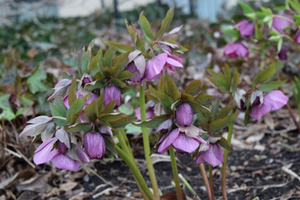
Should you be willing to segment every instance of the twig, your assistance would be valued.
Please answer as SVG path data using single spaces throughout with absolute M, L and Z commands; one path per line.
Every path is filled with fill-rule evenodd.
M 296 178 L 300 181 L 300 176 L 299 176 L 293 171 L 288 168 L 289 167 L 283 166 L 282 169 L 284 172 Z
M 118 187 L 111 187 L 113 188 L 108 188 L 99 193 L 92 196 L 93 198 L 94 199 L 108 192 L 116 190 Z
M 24 160 L 33 168 L 35 169 L 36 167 L 28 158 L 17 149 L 16 148 L 14 149 L 18 152 L 16 153 L 19 153 Z
M 286 106 L 288 109 L 289 113 L 292 118 L 292 119 L 296 126 L 298 130 L 299 135 L 300 133 L 300 127 L 293 113 L 289 104 L 288 102 L 286 105 Z
M 287 185 L 289 182 L 290 184 L 290 181 L 285 183 L 279 184 L 269 185 L 259 186 L 255 186 L 243 187 L 235 189 L 231 189 L 227 190 L 227 193 L 237 192 L 238 191 L 248 189 L 265 189 L 272 188 L 283 187 Z
M 112 183 L 107 181 L 94 170 L 89 167 L 87 167 L 86 170 L 94 174 L 95 175 L 105 183 L 105 184 L 110 185 L 113 187 L 115 187 Z
M 13 155 L 19 158 L 22 158 L 22 156 L 11 150 L 5 147 L 4 146 L 4 150 Z

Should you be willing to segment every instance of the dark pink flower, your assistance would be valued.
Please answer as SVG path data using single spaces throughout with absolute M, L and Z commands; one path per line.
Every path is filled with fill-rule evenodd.
M 248 48 L 241 43 L 235 42 L 237 43 L 229 43 L 225 46 L 223 55 L 228 55 L 232 58 L 236 58 L 240 56 L 241 57 L 247 57 L 249 53 L 248 52 Z
M 278 52 L 278 56 L 279 60 L 286 60 L 287 58 L 287 48 L 284 46 L 283 45 L 279 53 Z
M 156 78 L 161 74 L 164 67 L 166 63 L 168 57 L 167 53 L 162 53 L 158 55 L 147 61 L 146 66 L 145 77 L 147 80 L 151 80 Z
M 206 151 L 200 151 L 197 157 L 196 163 L 198 164 L 202 164 L 202 163 L 206 162 L 213 166 L 214 167 L 220 164 L 220 163 L 224 163 L 224 160 L 222 151 L 220 145 L 218 144 L 212 143 L 214 144 L 210 144 L 210 145 Z
M 255 28 L 254 29 L 254 24 L 247 20 L 242 20 L 241 22 L 237 23 L 234 27 L 234 28 L 238 28 L 240 32 L 240 33 L 242 36 L 246 36 L 250 38 L 254 34 Z
M 187 103 L 182 103 L 184 104 L 180 104 L 176 109 L 176 119 L 180 126 L 189 126 L 193 122 L 194 114 L 192 107 Z
M 99 133 L 97 132 L 89 132 L 85 134 L 83 139 L 84 147 L 85 151 L 87 154 L 91 159 L 95 159 L 97 158 L 99 159 L 103 157 L 105 153 L 106 148 L 105 143 L 104 137 Z
M 182 59 L 176 56 L 172 55 L 168 55 L 165 66 L 168 66 L 167 71 L 170 70 L 175 71 L 175 67 L 178 67 L 183 68 L 182 61 Z
M 282 34 L 284 34 L 283 30 L 288 27 L 292 26 L 293 24 L 294 23 L 290 22 L 291 21 L 294 21 L 294 20 L 290 15 L 285 14 L 281 15 L 283 17 L 285 17 L 283 18 L 279 17 L 273 17 L 272 29 L 273 28 L 275 29 Z M 290 20 L 289 22 L 288 20 L 284 19 L 285 18 L 286 18 Z
M 141 82 L 143 78 L 145 73 L 146 65 L 145 59 L 141 52 L 142 51 L 136 50 L 132 52 L 128 55 L 129 62 L 128 60 L 128 66 L 127 64 L 126 70 L 127 70 L 134 74 L 134 73 L 138 72 L 136 76 L 132 78 L 129 79 L 130 81 L 135 82 Z
M 288 97 L 284 95 L 281 91 L 277 90 L 275 90 L 270 92 L 269 92 L 262 97 L 260 96 L 258 96 L 254 98 L 251 97 L 251 99 L 255 99 L 254 101 L 252 100 L 252 108 L 250 113 L 250 117 L 255 119 L 259 120 L 262 116 L 271 111 L 274 111 L 279 109 L 285 105 L 286 105 L 288 101 Z
M 154 111 L 154 107 L 149 107 L 146 112 L 146 119 L 150 119 L 154 117 L 155 116 Z M 138 120 L 142 120 L 141 119 L 140 107 L 139 107 L 135 110 L 135 114 Z

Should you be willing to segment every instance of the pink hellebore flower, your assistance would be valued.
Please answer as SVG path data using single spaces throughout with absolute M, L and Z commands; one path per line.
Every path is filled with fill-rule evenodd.
M 254 33 L 255 29 L 254 28 L 254 24 L 247 20 L 242 20 L 241 22 L 237 23 L 234 27 L 234 28 L 238 28 L 240 32 L 240 33 L 242 36 L 246 36 L 250 38 L 251 38 Z
M 149 107 L 146 112 L 146 119 L 150 119 L 154 117 L 155 116 L 153 107 Z M 140 107 L 139 107 L 135 110 L 135 114 L 138 120 L 141 120 L 141 116 Z
M 116 104 L 115 108 L 119 107 L 121 104 L 122 99 L 121 96 L 121 92 L 120 88 L 114 85 L 111 85 L 104 88 L 104 104 L 105 106 L 110 102 L 114 100 L 118 100 L 117 104 Z
M 66 145 L 58 140 L 57 138 L 50 138 L 44 142 L 36 149 L 35 154 L 33 159 L 35 164 L 38 165 L 47 162 L 51 160 L 52 162 L 57 168 L 71 170 L 69 171 L 77 170 L 81 164 L 81 162 L 77 160 L 73 159 L 68 155 L 67 156 L 68 149 Z M 56 150 L 53 145 L 55 144 L 56 142 L 57 148 Z M 84 162 L 90 162 L 87 160 L 81 160 Z
M 170 146 L 181 152 L 186 152 L 190 153 L 197 149 L 199 145 L 199 141 L 207 145 L 210 145 L 198 135 L 204 132 L 191 124 L 189 127 L 180 127 L 176 129 L 175 129 L 170 133 L 167 135 L 163 135 L 157 144 L 158 146 L 158 151 L 159 153 L 163 153 L 167 151 Z
M 248 48 L 241 43 L 229 43 L 225 46 L 224 50 L 224 54 L 223 52 L 224 56 L 225 54 L 230 56 L 232 58 L 236 58 L 240 56 L 241 57 L 247 57 L 249 53 L 248 52 Z
M 291 21 L 295 21 L 294 20 L 290 15 L 284 14 L 280 16 L 283 16 L 281 17 L 285 17 L 283 18 L 279 17 L 273 17 L 272 29 L 273 28 L 275 29 L 282 34 L 284 34 L 283 29 L 287 28 L 288 27 L 294 25 L 292 24 L 294 23 L 290 22 Z M 290 20 L 289 22 L 288 20 L 284 19 L 285 18 L 286 18 Z
M 168 55 L 166 62 L 166 64 L 165 64 L 168 68 L 167 67 L 167 71 L 170 70 L 175 71 L 175 67 L 178 67 L 183 68 L 182 61 L 182 59 L 176 56 L 172 55 Z
M 187 103 L 182 103 L 184 104 L 179 105 L 176 110 L 176 119 L 180 126 L 189 126 L 193 122 L 194 114 L 192 107 Z
M 300 28 L 299 28 L 296 33 L 293 39 L 295 39 L 293 40 L 299 44 L 300 44 Z
M 128 60 L 128 66 L 127 64 L 126 70 L 127 70 L 134 74 L 134 73 L 138 72 L 136 76 L 132 78 L 129 79 L 130 81 L 135 82 L 141 82 L 144 76 L 145 72 L 146 64 L 144 56 L 140 53 L 142 52 L 138 50 L 136 50 L 132 52 L 128 55 L 129 62 Z
M 200 164 L 206 162 L 213 166 L 214 167 L 220 164 L 220 163 L 224 163 L 223 153 L 222 152 L 221 148 L 219 144 L 213 143 L 212 145 L 211 143 L 208 149 L 209 150 L 204 151 L 200 151 L 197 157 L 196 164 Z
M 288 101 L 288 97 L 284 95 L 281 91 L 277 90 L 273 90 L 275 91 L 271 91 L 264 95 L 254 95 L 254 97 L 252 97 L 253 93 L 252 92 L 251 98 L 252 110 L 251 108 L 250 117 L 259 120 L 262 116 L 271 111 L 274 111 L 279 109 L 285 105 Z

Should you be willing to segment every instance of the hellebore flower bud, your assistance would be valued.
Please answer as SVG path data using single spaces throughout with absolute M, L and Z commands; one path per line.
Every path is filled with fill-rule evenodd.
M 246 99 L 243 95 L 246 94 L 246 91 L 242 89 L 237 88 L 236 92 L 234 93 L 233 100 L 234 104 L 239 108 L 237 109 L 243 110 L 245 105 Z
M 201 151 L 201 147 L 200 146 L 200 151 L 197 157 L 196 164 L 200 164 L 204 162 L 206 162 L 213 166 L 214 167 L 220 164 L 220 163 L 224 163 L 223 153 L 222 152 L 221 148 L 219 144 L 210 144 L 209 149 L 205 151 Z
M 293 40 L 299 44 L 300 44 L 300 29 L 298 29 L 293 39 L 295 39 Z
M 121 104 L 121 92 L 120 88 L 114 85 L 111 85 L 104 88 L 104 105 L 107 105 L 110 101 L 117 100 L 118 100 L 117 104 L 116 104 L 115 108 L 119 107 Z
M 127 64 L 126 70 L 129 70 L 133 74 L 137 72 L 139 73 L 134 77 L 129 79 L 130 81 L 135 82 L 140 82 L 143 78 L 145 73 L 146 65 L 145 59 L 144 57 L 139 50 L 136 50 L 132 52 L 128 55 L 129 62 L 128 60 L 128 66 Z
M 224 53 L 224 55 L 228 55 L 232 58 L 236 58 L 240 56 L 241 57 L 247 57 L 249 53 L 248 52 L 248 48 L 241 43 L 229 43 L 225 46 L 224 51 L 223 55 Z
M 193 122 L 194 114 L 193 110 L 189 104 L 188 103 L 184 103 L 180 105 L 179 105 L 176 110 L 176 119 L 180 126 L 188 126 Z
M 105 153 L 106 145 L 105 147 L 105 142 L 103 137 L 100 133 L 96 132 L 87 132 L 89 133 L 85 134 L 83 139 L 84 147 L 85 151 L 90 158 L 92 159 L 96 159 L 96 158 L 100 159 Z
M 286 60 L 287 58 L 287 48 L 284 46 L 283 45 L 279 53 L 278 52 L 278 56 L 279 60 Z

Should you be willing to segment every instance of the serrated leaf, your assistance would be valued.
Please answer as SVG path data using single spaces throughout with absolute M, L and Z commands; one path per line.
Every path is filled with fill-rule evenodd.
M 121 53 L 131 52 L 134 51 L 134 48 L 128 45 L 120 44 L 112 41 L 106 40 L 102 41 L 109 46 L 112 46 L 115 50 L 120 52 Z
M 92 82 L 85 85 L 85 89 L 92 90 L 97 89 L 101 89 L 105 84 L 104 79 L 100 79 L 96 80 Z
M 107 67 L 111 67 L 112 61 L 115 54 L 115 51 L 110 47 L 105 53 L 103 58 L 103 62 L 101 66 Z
M 207 67 L 207 72 L 213 77 L 208 77 L 211 82 L 215 85 L 223 92 L 227 92 L 229 90 L 230 86 L 227 81 L 225 76 L 223 74 L 217 73 L 212 70 L 208 68 Z
M 136 33 L 131 25 L 128 25 L 128 22 L 125 18 L 125 24 L 128 31 L 130 35 L 133 42 L 135 42 Z
M 31 93 L 34 94 L 38 92 L 44 92 L 48 90 L 50 88 L 41 81 L 46 80 L 47 76 L 45 71 L 40 64 L 31 74 L 27 80 L 26 81 L 27 84 Z
M 98 74 L 99 68 L 99 63 L 102 57 L 102 50 L 100 49 L 97 53 L 97 55 L 93 57 L 89 66 L 89 73 L 93 78 L 97 72 Z
M 126 80 L 134 77 L 139 73 L 137 72 L 133 74 L 129 71 L 127 70 L 123 71 L 122 71 L 118 74 L 117 78 L 121 80 Z
M 102 91 L 99 98 L 96 100 L 96 108 L 95 108 L 97 112 L 97 116 L 98 116 L 103 112 L 104 102 L 104 92 Z
M 209 131 L 212 132 L 216 132 L 228 126 L 232 123 L 233 123 L 233 122 L 238 115 L 238 113 L 233 113 L 235 114 L 232 114 L 224 118 L 220 119 L 218 119 L 214 121 L 209 124 Z
M 127 124 L 132 122 L 137 119 L 135 118 L 137 117 L 123 117 L 120 119 L 115 121 L 109 122 L 112 127 L 116 129 L 124 129 Z
M 207 108 L 207 107 L 200 104 L 194 101 L 189 101 L 185 102 L 188 103 L 192 108 L 194 112 L 194 113 L 203 112 L 210 112 L 209 108 Z
M 112 63 L 113 66 L 118 65 L 118 70 L 119 68 L 118 72 L 124 70 L 125 67 L 128 63 L 128 56 L 130 52 L 126 52 L 128 53 L 124 53 L 117 56 L 113 58 Z
M 162 123 L 171 117 L 168 115 L 161 115 L 159 116 L 155 116 L 151 119 L 145 121 L 139 122 L 132 122 L 132 124 L 136 125 L 134 126 L 143 127 L 152 128 L 156 128 Z
M 90 62 L 91 58 L 91 53 L 90 51 L 86 51 L 83 56 L 83 58 L 82 63 L 80 67 L 83 74 L 89 73 L 88 72 L 88 66 Z
M 185 92 L 193 96 L 197 95 L 201 90 L 202 86 L 202 84 L 200 80 L 194 80 L 185 88 Z
M 207 102 L 213 99 L 214 99 L 211 95 L 205 94 L 201 94 L 196 97 L 195 98 L 195 102 L 199 103 L 200 104 L 204 104 L 209 103 Z
M 161 26 L 159 30 L 156 35 L 155 40 L 159 40 L 162 36 L 165 31 L 168 27 L 172 21 L 174 14 L 174 7 L 173 7 L 169 9 L 167 13 L 165 18 L 162 21 Z
M 93 101 L 85 107 L 84 111 L 84 115 L 85 119 L 89 122 L 95 122 L 97 118 L 97 109 L 95 109 L 97 105 L 97 101 Z
M 87 96 L 83 97 L 85 98 L 79 98 L 74 101 L 71 105 L 66 114 L 67 121 L 72 125 L 73 124 L 74 124 L 80 115 L 83 109 L 85 101 Z
M 219 100 L 215 100 L 212 104 L 211 112 L 212 116 L 212 120 L 215 120 L 216 118 L 219 107 Z
M 110 101 L 105 107 L 102 113 L 111 113 L 114 109 L 115 105 L 117 104 L 118 100 L 112 100 L 114 101 Z
M 227 83 L 230 87 L 231 83 L 231 72 L 229 67 L 228 64 L 225 64 L 222 68 L 222 70 L 226 80 L 227 80 Z
M 152 33 L 151 27 L 148 21 L 144 15 L 143 16 L 143 12 L 142 12 L 139 17 L 139 21 L 138 22 L 143 31 L 144 34 L 146 39 L 147 39 L 147 41 L 151 42 L 154 38 L 153 31 Z
M 288 80 L 284 80 L 282 81 L 275 81 L 266 83 L 259 86 L 258 88 L 264 92 L 268 92 L 273 90 L 279 87 L 287 81 Z
M 65 117 L 66 116 L 66 112 L 57 106 L 57 105 L 50 103 L 50 108 L 52 115 L 52 116 L 56 116 Z
M 112 84 L 120 88 L 125 88 L 123 87 L 127 86 L 127 83 L 124 82 L 117 78 L 112 78 L 111 81 Z

